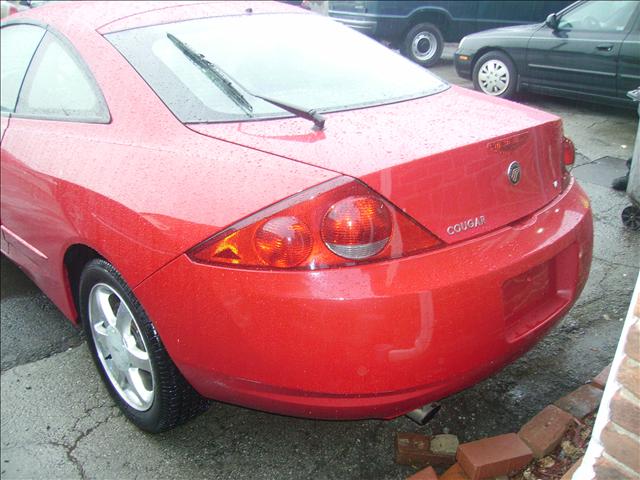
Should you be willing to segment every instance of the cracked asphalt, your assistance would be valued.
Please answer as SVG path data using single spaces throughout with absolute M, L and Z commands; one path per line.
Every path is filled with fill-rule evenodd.
M 580 300 L 558 326 L 528 354 L 486 381 L 442 401 L 442 411 L 426 427 L 419 427 L 408 420 L 335 422 L 304 420 L 263 413 L 223 404 L 214 404 L 206 414 L 175 430 L 158 435 L 144 434 L 128 423 L 109 398 L 96 373 L 81 335 L 70 325 L 30 280 L 3 256 L 1 274 L 1 432 L 0 463 L 2 479 L 44 478 L 59 479 L 165 478 L 268 479 L 328 478 L 343 479 L 403 479 L 414 470 L 393 464 L 393 434 L 399 430 L 457 434 L 463 441 L 513 431 L 543 407 L 588 380 L 612 360 L 638 270 L 640 258 L 640 234 L 628 231 L 620 224 L 620 211 L 629 203 L 623 194 L 609 189 L 611 179 L 624 173 L 624 160 L 630 156 L 638 121 L 634 112 L 533 95 L 520 97 L 519 101 L 558 114 L 565 120 L 565 133 L 573 139 L 579 152 L 574 173 L 591 197 L 595 220 L 595 247 L 591 276 Z M 457 78 L 449 59 L 432 69 L 450 82 L 469 87 L 471 83 Z

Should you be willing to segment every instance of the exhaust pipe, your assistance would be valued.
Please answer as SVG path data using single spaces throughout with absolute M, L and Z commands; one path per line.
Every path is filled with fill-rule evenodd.
M 441 408 L 440 403 L 433 403 L 427 404 L 404 415 L 419 425 L 423 426 L 433 418 Z

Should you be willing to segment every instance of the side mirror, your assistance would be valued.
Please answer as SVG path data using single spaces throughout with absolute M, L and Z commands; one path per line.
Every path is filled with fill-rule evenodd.
M 554 31 L 558 29 L 558 19 L 555 13 L 550 13 L 547 17 L 545 21 L 545 24 Z

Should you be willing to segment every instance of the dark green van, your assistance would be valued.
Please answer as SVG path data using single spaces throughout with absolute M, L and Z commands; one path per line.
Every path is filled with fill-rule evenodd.
M 566 1 L 397 1 L 359 1 L 329 1 L 329 15 L 339 21 L 378 40 L 389 42 L 392 46 L 400 48 L 403 54 L 415 62 L 424 66 L 434 65 L 440 58 L 445 42 L 457 42 L 466 35 L 480 31 L 493 28 L 531 23 L 543 22 L 548 14 L 561 10 L 572 2 Z

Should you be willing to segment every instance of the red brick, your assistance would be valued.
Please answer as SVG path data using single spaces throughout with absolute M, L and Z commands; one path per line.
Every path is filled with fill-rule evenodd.
M 636 321 L 631 327 L 628 334 L 625 346 L 625 353 L 635 360 L 640 362 L 640 322 Z
M 460 464 L 456 463 L 447 470 L 440 478 L 440 480 L 469 480 L 469 478 L 464 471 L 460 465 Z
M 631 476 L 631 474 L 626 470 L 622 468 L 604 454 L 603 456 L 597 459 L 594 465 L 594 470 L 597 480 L 637 480 L 639 476 L 635 475 Z
M 455 455 L 441 454 L 430 452 L 425 456 L 426 461 L 425 465 L 437 466 L 442 467 L 449 467 L 455 463 L 456 459 Z
M 611 364 L 609 364 L 596 376 L 591 380 L 591 385 L 602 390 L 603 390 L 607 382 L 610 372 Z
M 627 389 L 640 399 L 640 364 L 632 360 L 627 356 L 624 356 L 617 375 L 617 380 Z
M 407 480 L 439 480 L 435 471 L 432 467 L 428 467 L 428 468 L 421 470 L 408 478 Z
M 404 465 L 427 466 L 426 456 L 429 454 L 429 446 L 430 442 L 429 437 L 415 433 L 397 433 L 395 440 L 395 459 L 396 463 Z
M 529 463 L 533 457 L 531 450 L 515 433 L 511 433 L 488 438 L 460 445 L 457 455 L 458 462 L 470 479 L 475 480 L 493 477 L 517 472 Z
M 640 435 L 640 405 L 629 398 L 624 395 L 619 390 L 612 398 L 610 406 L 610 418 L 617 424 L 636 435 Z
M 546 407 L 522 427 L 518 434 L 521 439 L 528 445 L 533 453 L 535 458 L 541 458 L 549 454 L 559 444 L 568 428 L 575 420 L 573 416 L 553 405 L 550 405 Z
M 573 475 L 579 467 L 582 461 L 581 457 L 579 460 L 575 462 L 567 472 L 562 476 L 560 480 L 572 480 Z
M 556 401 L 554 405 L 569 413 L 575 417 L 581 419 L 593 412 L 598 408 L 603 392 L 601 390 L 590 385 L 583 385 L 572 392 Z
M 633 470 L 640 471 L 640 443 L 629 435 L 616 430 L 612 422 L 608 422 L 601 434 L 601 439 L 606 453 Z

